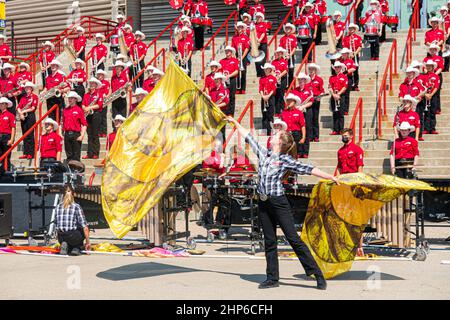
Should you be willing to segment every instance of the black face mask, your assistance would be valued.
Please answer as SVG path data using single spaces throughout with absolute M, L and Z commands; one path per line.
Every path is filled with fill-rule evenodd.
M 342 142 L 344 143 L 348 143 L 350 140 L 348 137 L 344 136 L 342 136 Z

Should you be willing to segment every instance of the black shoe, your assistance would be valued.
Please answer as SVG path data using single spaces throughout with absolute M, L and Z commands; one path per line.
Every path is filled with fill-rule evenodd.
M 322 290 L 326 290 L 327 286 L 327 284 L 325 278 L 324 279 L 323 275 L 315 275 L 315 276 L 317 283 L 317 289 Z
M 270 280 L 266 280 L 260 284 L 258 288 L 260 289 L 264 289 L 271 288 L 279 287 L 279 283 L 278 281 Z
M 80 256 L 81 254 L 81 252 L 79 248 L 74 248 L 71 252 L 71 254 L 69 255 L 74 256 Z
M 68 251 L 68 246 L 67 242 L 62 242 L 60 249 L 60 255 L 67 255 Z

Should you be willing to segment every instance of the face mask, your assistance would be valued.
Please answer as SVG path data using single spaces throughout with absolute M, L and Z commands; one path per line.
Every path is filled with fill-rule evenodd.
M 349 137 L 345 136 L 342 136 L 342 142 L 344 143 L 348 143 L 350 141 Z

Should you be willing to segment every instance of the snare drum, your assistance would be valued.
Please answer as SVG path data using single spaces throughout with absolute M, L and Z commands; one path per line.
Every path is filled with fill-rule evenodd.
M 302 25 L 298 27 L 298 38 L 303 39 L 308 39 L 312 37 L 311 34 L 311 30 L 308 25 Z
M 113 48 L 118 48 L 119 46 L 119 36 L 117 35 L 112 35 L 110 38 L 110 47 Z
M 365 35 L 368 36 L 378 36 L 379 34 L 378 26 L 373 24 L 366 24 L 365 27 Z
M 203 17 L 205 18 L 201 18 L 201 24 L 204 26 L 208 27 L 212 27 L 213 23 L 213 20 L 210 18 L 209 18 Z
M 397 27 L 399 23 L 399 17 L 397 16 L 386 16 L 386 24 L 390 27 Z

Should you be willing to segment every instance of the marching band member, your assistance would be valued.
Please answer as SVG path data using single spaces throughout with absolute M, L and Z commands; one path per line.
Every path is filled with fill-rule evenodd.
M 318 18 L 313 12 L 314 4 L 307 2 L 303 8 L 303 13 L 299 15 L 298 19 L 295 23 L 301 25 L 297 28 L 299 29 L 304 27 L 309 28 L 309 37 L 298 37 L 298 42 L 301 46 L 302 52 L 302 60 L 306 54 L 312 43 L 316 38 L 317 34 L 318 22 Z M 308 57 L 308 62 L 312 62 L 312 52 Z
M 125 16 L 121 14 L 118 14 L 117 17 L 117 24 L 114 30 L 114 34 L 117 35 L 118 35 L 121 30 L 122 32 L 125 25 L 126 24 L 124 20 L 125 20 Z
M 345 28 L 345 24 L 342 20 L 341 22 L 342 14 L 339 10 L 335 10 L 333 14 L 333 25 L 336 37 L 336 47 L 338 48 L 342 48 L 342 39 L 344 35 Z
M 450 33 L 450 15 L 448 14 L 448 10 L 447 6 L 442 6 L 440 9 L 441 18 L 443 22 L 444 30 L 444 41 L 443 48 L 446 49 L 442 51 L 447 51 L 447 46 L 450 45 L 450 37 L 449 39 Z M 449 71 L 450 59 L 449 55 L 448 56 L 444 58 L 444 70 L 442 70 L 446 72 Z
M 126 119 L 127 118 L 125 118 L 119 114 L 113 119 L 114 127 L 113 132 L 111 132 L 108 136 L 106 145 L 106 149 L 109 151 L 112 146 L 117 134 L 117 132 L 120 127 Z
M 69 105 L 63 110 L 63 121 L 64 143 L 65 150 L 66 156 L 68 161 L 73 160 L 80 161 L 81 155 L 81 145 L 87 129 L 87 123 L 83 109 L 79 105 L 82 101 L 82 99 L 76 92 L 72 91 L 67 94 L 67 96 Z
M 1 97 L 0 100 L 0 156 L 6 153 L 14 143 L 16 131 L 16 124 L 15 115 L 11 113 L 8 109 L 12 107 L 12 102 L 5 97 Z M 10 160 L 11 158 L 11 152 L 7 157 L 7 167 L 10 168 L 11 164 Z M 0 173 L 4 173 L 4 167 L 3 162 L 0 166 Z
M 119 53 L 116 57 L 115 62 L 120 61 L 124 63 L 126 65 L 130 67 L 131 68 L 125 68 L 124 72 L 126 73 L 129 78 L 130 78 L 130 69 L 132 69 L 132 64 L 129 60 L 128 62 L 128 57 L 124 55 Z M 113 68 L 112 73 L 112 75 L 114 75 L 117 69 Z M 105 75 L 106 77 L 106 74 Z
M 71 89 L 67 85 L 66 78 L 65 74 L 61 70 L 63 66 L 58 60 L 54 59 L 50 64 L 51 70 L 51 74 L 47 77 L 45 85 L 43 92 L 44 93 L 55 87 L 57 87 L 63 93 L 68 91 Z M 57 104 L 60 111 L 64 108 L 64 103 L 63 94 L 59 97 L 54 96 L 48 99 L 47 99 L 46 103 L 47 107 L 47 111 L 56 104 Z M 57 121 L 60 119 L 56 119 L 56 109 L 48 116 Z
M 21 93 L 17 96 L 17 101 L 20 102 L 21 98 L 26 95 L 24 88 L 25 83 L 30 82 L 32 82 L 33 77 L 31 72 L 30 71 L 30 65 L 22 61 L 19 65 L 19 70 L 15 75 L 17 83 L 22 89 Z
M 142 88 L 146 91 L 150 93 L 156 85 L 153 72 L 155 69 L 156 68 L 151 65 L 149 65 L 146 69 L 147 78 L 144 81 Z
M 417 82 L 416 77 L 420 74 L 419 70 L 411 66 L 410 66 L 405 70 L 406 76 L 406 77 L 403 82 L 400 86 L 399 91 L 399 98 L 403 98 L 404 96 L 408 94 L 413 97 L 418 97 L 419 95 L 423 90 L 425 84 Z
M 230 114 L 234 114 L 235 108 L 235 98 L 237 86 L 237 79 L 239 75 L 239 60 L 235 57 L 236 51 L 234 47 L 230 46 L 225 46 L 225 53 L 226 57 L 220 60 L 221 71 L 226 77 L 226 81 L 229 92 L 230 101 L 229 104 L 229 110 Z
M 295 64 L 295 51 L 297 47 L 297 39 L 295 35 L 295 31 L 296 29 L 294 25 L 290 23 L 288 23 L 283 26 L 283 28 L 285 35 L 281 37 L 279 45 L 284 49 L 287 50 L 288 58 L 288 78 L 289 80 L 287 86 L 289 86 L 291 81 L 293 80 Z
M 356 33 L 359 29 L 358 25 L 354 24 L 355 23 L 350 23 L 348 27 L 348 34 L 343 37 L 342 43 L 343 47 L 351 50 L 350 57 L 354 60 L 356 68 L 353 74 L 353 79 L 354 83 L 353 84 L 352 91 L 359 91 L 359 66 L 358 68 L 359 62 L 359 57 L 362 50 L 362 38 Z
M 327 10 L 327 6 L 326 1 L 322 0 L 313 0 L 314 10 L 314 11 L 318 18 L 317 28 L 317 32 L 315 40 L 316 45 L 320 45 L 322 41 L 322 34 L 323 26 L 322 19 L 326 14 Z
M 263 13 L 257 11 L 256 16 L 256 21 L 255 25 L 258 42 L 259 46 L 258 45 L 258 50 L 263 52 L 266 53 L 267 51 L 267 45 L 268 41 L 267 32 L 267 26 L 265 22 L 264 21 L 265 17 Z M 255 62 L 255 67 L 257 75 L 257 77 L 261 77 L 265 75 L 264 74 L 262 67 L 266 62 L 267 61 L 267 57 L 265 56 L 263 60 L 259 62 Z
M 136 101 L 130 106 L 129 115 L 131 115 L 137 107 L 144 99 L 149 93 L 145 90 L 141 88 L 137 88 L 134 93 L 133 96 L 135 97 Z
M 336 73 L 336 75 L 330 77 L 328 86 L 331 97 L 330 100 L 330 107 L 333 114 L 333 130 L 330 135 L 339 135 L 344 128 L 344 120 L 345 98 L 344 94 L 347 89 L 348 85 L 348 77 L 342 72 L 346 69 L 345 65 L 338 61 L 336 61 L 333 66 L 333 68 Z
M 24 87 L 26 94 L 20 100 L 17 109 L 21 123 L 22 134 L 24 134 L 36 123 L 36 119 L 35 112 L 38 105 L 38 96 L 32 92 L 37 87 L 31 82 L 25 82 Z M 32 159 L 34 155 L 35 143 L 34 134 L 30 134 L 24 139 L 23 150 L 23 155 L 18 158 L 20 159 Z
M 80 96 L 84 96 L 85 92 L 85 88 L 84 84 L 87 80 L 87 75 L 84 69 L 85 65 L 85 63 L 82 59 L 78 58 L 74 61 L 75 68 L 70 72 L 70 73 L 67 79 L 71 86 L 71 90 L 77 92 Z
M 370 9 L 366 12 L 365 16 L 362 20 L 361 23 L 365 25 L 370 23 L 376 25 L 379 33 L 382 22 L 382 14 L 379 8 L 379 2 L 376 0 L 371 0 L 370 3 Z M 365 36 L 370 44 L 371 60 L 379 60 L 379 40 L 380 36 L 378 32 L 377 34 L 370 35 L 365 35 Z
M 440 48 L 437 44 L 433 43 L 429 45 L 428 53 L 428 57 L 425 58 L 424 61 L 428 59 L 434 60 L 433 61 L 437 64 L 433 72 L 439 76 L 441 85 L 442 85 L 443 81 L 442 71 L 444 70 L 444 60 L 440 54 L 439 53 Z M 437 114 L 440 114 L 441 110 L 440 95 L 440 89 L 439 87 L 437 94 L 437 103 L 438 109 L 436 110 Z
M 50 73 L 50 63 L 54 60 L 56 56 L 54 52 L 53 53 L 54 46 L 52 42 L 48 41 L 47 41 L 43 43 L 44 50 L 40 53 L 38 58 L 40 66 L 40 68 L 42 76 L 42 79 L 43 87 L 46 82 L 46 78 Z
M 364 152 L 361 148 L 352 141 L 354 136 L 353 130 L 349 128 L 342 129 L 342 142 L 345 144 L 338 150 L 337 155 L 338 160 L 337 169 L 337 175 L 345 174 L 350 173 L 363 172 L 363 168 L 364 164 L 363 162 Z
M 273 121 L 275 109 L 275 95 L 277 87 L 277 78 L 273 75 L 275 68 L 271 63 L 267 63 L 261 68 L 264 70 L 265 76 L 259 79 L 259 93 L 261 97 L 262 128 L 267 130 L 267 134 L 270 136 L 271 131 L 271 127 L 270 125 Z
M 209 95 L 210 93 L 215 87 L 214 75 L 222 68 L 221 64 L 219 62 L 212 60 L 209 65 L 211 71 L 205 78 L 205 79 L 203 91 L 207 94 Z
M 193 53 L 194 47 L 192 40 L 188 38 L 189 29 L 185 27 L 183 27 L 181 31 L 182 37 L 178 42 L 178 48 L 177 46 L 178 53 L 177 58 L 179 65 L 189 72 L 187 72 L 188 76 L 192 75 L 191 74 L 192 68 L 192 63 L 191 58 Z
M 305 120 L 303 111 L 299 107 L 301 103 L 301 99 L 296 95 L 290 92 L 285 98 L 286 102 L 286 106 L 281 115 L 282 120 L 288 125 L 286 131 L 290 132 L 292 135 L 296 144 L 296 147 L 298 151 L 298 158 L 303 158 L 305 154 L 307 159 L 309 153 L 305 153 L 305 147 L 304 147 L 307 142 L 307 137 Z
M 129 50 L 131 46 L 135 41 L 135 36 L 132 31 L 133 29 L 131 25 L 127 24 L 126 24 L 123 29 L 124 31 L 124 37 L 125 43 L 129 51 Z M 128 53 L 128 54 L 129 55 L 131 53 Z
M 248 0 L 237 0 L 238 3 L 239 17 L 242 21 L 242 16 L 243 14 L 248 12 Z
M 138 76 L 139 72 L 145 68 L 145 58 L 148 48 L 146 44 L 142 41 L 145 39 L 145 34 L 138 30 L 135 34 L 135 42 L 131 45 L 130 50 L 131 61 L 132 61 L 134 67 L 133 68 L 134 73 L 133 74 L 133 78 Z M 135 86 L 142 87 L 144 79 L 144 74 L 143 72 L 137 81 L 136 80 Z
M 109 95 L 111 91 L 110 84 L 110 83 L 106 78 L 107 72 L 104 70 L 99 70 L 97 73 L 97 78 L 102 84 L 99 90 L 102 94 L 104 98 L 105 97 Z
M 206 1 L 201 0 L 197 0 L 192 4 L 191 17 L 203 17 L 207 18 L 208 16 L 208 6 L 206 2 Z M 202 25 L 196 25 L 195 27 L 194 25 L 195 46 L 196 50 L 200 50 L 203 48 L 204 42 L 204 26 Z
M 391 173 L 401 178 L 411 178 L 408 173 L 410 171 L 406 169 L 397 169 L 394 167 L 400 166 L 409 165 L 417 166 L 419 159 L 419 154 L 418 141 L 408 135 L 415 130 L 414 126 L 411 126 L 408 122 L 404 121 L 399 125 L 397 129 L 400 133 L 399 137 L 395 139 L 390 152 L 390 159 Z
M 212 89 L 210 93 L 211 100 L 227 115 L 231 114 L 229 108 L 229 92 L 226 88 L 224 84 L 224 81 L 226 78 L 222 73 L 218 72 L 214 75 L 215 88 Z M 224 127 L 222 132 L 225 133 L 225 127 Z
M 157 84 L 165 73 L 157 68 L 153 68 L 153 73 L 154 85 L 156 86 Z M 149 93 L 151 92 L 147 90 Z
M 246 27 L 245 31 L 247 35 L 248 37 L 250 33 L 250 26 L 252 22 L 252 16 L 248 13 L 244 13 L 242 16 L 242 21 L 246 26 Z
M 348 115 L 350 100 L 350 92 L 354 85 L 354 74 L 358 68 L 355 64 L 354 60 L 350 58 L 351 51 L 347 48 L 343 48 L 340 52 L 342 56 L 341 57 L 340 62 L 344 64 L 346 67 L 346 71 L 343 73 L 347 75 L 348 81 L 348 85 L 347 89 L 345 93 L 345 104 L 344 115 Z
M 389 12 L 389 4 L 387 0 L 379 0 L 380 5 L 379 7 L 381 11 L 384 16 L 388 16 Z M 380 43 L 381 42 L 385 42 L 386 38 L 386 24 L 383 23 L 381 29 Z
M 308 127 L 307 125 L 307 135 L 310 141 L 319 142 L 320 133 L 319 132 L 320 125 L 319 124 L 320 102 L 320 95 L 324 94 L 324 83 L 323 79 L 319 76 L 320 70 L 320 66 L 316 64 L 311 63 L 307 65 L 308 70 L 308 74 L 311 80 L 309 84 L 310 89 L 312 92 L 314 99 L 311 107 L 312 113 L 311 125 Z
M 103 98 L 102 94 L 98 89 L 103 85 L 99 80 L 95 78 L 91 78 L 88 83 L 89 87 L 89 91 L 84 95 L 82 103 L 82 108 L 86 116 L 87 123 L 88 147 L 87 155 L 83 156 L 83 159 L 98 159 L 99 154 L 100 150 L 99 129 L 101 124 L 101 114 L 103 103 Z
M 437 67 L 437 63 L 431 59 L 427 59 L 424 64 L 426 69 L 427 83 L 427 91 L 425 94 L 425 104 L 426 106 L 424 110 L 424 127 L 423 134 L 439 134 L 436 130 L 436 112 L 439 108 L 439 90 L 441 86 L 441 81 L 439 77 L 435 72 L 435 68 Z
M 12 60 L 12 52 L 8 44 L 6 43 L 5 43 L 7 39 L 5 35 L 1 34 L 0 35 L 0 56 L 1 62 L 2 64 L 10 61 L 11 58 Z
M 128 75 L 124 71 L 126 67 L 124 63 L 120 61 L 116 61 L 114 67 L 117 73 L 113 75 L 111 79 L 111 88 L 113 93 L 125 86 L 129 81 Z M 114 119 L 117 114 L 121 114 L 124 117 L 126 117 L 127 111 L 127 102 L 126 98 L 119 97 L 112 102 L 112 116 Z
M 62 145 L 62 139 L 57 131 L 59 126 L 57 122 L 51 118 L 47 118 L 44 122 L 44 131 L 40 139 L 39 147 L 40 153 L 40 167 L 45 167 L 45 162 L 49 161 L 52 162 L 57 161 L 61 161 Z
M 235 144 L 232 148 L 231 153 L 231 165 L 228 169 L 229 172 L 242 171 L 253 171 L 254 169 L 253 165 L 251 164 L 249 159 L 247 155 L 244 150 L 243 150 L 236 145 Z
M 265 7 L 261 2 L 261 0 L 254 0 L 254 5 L 251 5 L 249 11 L 249 13 L 253 20 L 256 20 L 256 14 L 259 13 L 265 15 L 266 11 Z
M 431 24 L 431 29 L 426 32 L 425 35 L 425 44 L 426 46 L 430 46 L 431 44 L 435 44 L 439 46 L 439 50 L 442 48 L 444 43 L 445 37 L 444 31 L 439 28 L 439 25 L 441 21 L 442 23 L 441 19 L 435 16 L 436 17 L 432 17 L 429 21 L 430 26 Z
M 246 33 L 247 25 L 242 22 L 237 22 L 237 29 L 238 33 L 233 36 L 231 44 L 236 51 L 238 56 L 239 64 L 239 68 L 244 70 L 239 70 L 239 78 L 237 81 L 237 94 L 245 94 L 246 88 L 246 77 L 248 61 L 247 56 L 250 51 L 250 39 Z
M 272 137 L 270 151 L 260 145 L 247 129 L 243 128 L 235 119 L 228 117 L 228 121 L 232 122 L 239 132 L 243 136 L 259 159 L 258 172 L 259 183 L 257 191 L 260 199 L 258 203 L 260 221 L 263 228 L 267 266 L 267 279 L 258 286 L 262 289 L 279 287 L 279 275 L 277 247 L 276 224 L 280 225 L 289 243 L 290 243 L 308 275 L 313 275 L 317 281 L 317 289 L 326 290 L 326 281 L 320 269 L 311 254 L 307 246 L 301 239 L 295 230 L 292 209 L 285 194 L 282 181 L 287 171 L 298 174 L 311 174 L 326 179 L 330 179 L 337 183 L 337 178 L 323 172 L 317 168 L 295 160 L 295 141 L 289 132 L 281 131 Z
M 3 75 L 0 79 L 0 83 L 1 87 L 0 89 L 0 93 L 11 101 L 12 105 L 9 111 L 15 115 L 16 113 L 16 104 L 17 106 L 16 98 L 22 91 L 22 89 L 18 83 L 16 78 L 13 73 L 13 70 L 15 70 L 14 66 L 8 63 L 3 63 Z
M 103 99 L 110 94 L 111 86 L 109 81 L 105 79 L 106 75 L 107 75 L 106 71 L 102 70 L 98 70 L 97 73 L 97 78 L 102 84 L 99 88 L 99 92 L 100 92 L 103 98 Z M 109 106 L 103 105 L 103 107 L 101 113 L 101 122 L 99 130 L 99 137 L 106 137 L 107 133 L 107 113 L 108 115 L 107 107 Z
M 310 85 L 311 78 L 307 75 L 302 72 L 297 76 L 298 86 L 291 92 L 300 98 L 301 105 L 297 107 L 300 111 L 304 112 L 304 116 L 306 125 L 306 131 L 305 135 L 306 141 L 302 144 L 302 148 L 298 150 L 300 157 L 308 158 L 309 154 L 309 143 L 311 138 L 310 134 L 312 125 L 312 116 L 313 112 L 311 107 L 313 103 L 313 93 Z
M 419 141 L 422 120 L 420 116 L 414 109 L 417 105 L 418 101 L 413 97 L 409 95 L 405 95 L 401 100 L 402 102 L 401 109 L 395 114 L 393 123 L 394 131 L 394 136 L 398 138 L 399 134 L 397 126 L 406 121 L 411 125 L 415 127 L 415 131 L 410 133 L 411 137 Z
M 92 62 L 92 72 L 95 77 L 98 69 L 106 70 L 105 69 L 105 62 L 107 57 L 108 51 L 107 47 L 103 44 L 106 38 L 103 34 L 99 33 L 98 32 L 95 36 L 96 44 L 91 50 L 92 54 L 91 56 Z
M 284 95 L 287 88 L 288 82 L 287 84 L 288 62 L 284 57 L 287 52 L 284 48 L 278 47 L 275 52 L 275 59 L 271 63 L 275 68 L 275 75 L 277 79 L 277 88 L 275 96 L 275 113 L 276 115 L 280 114 L 284 106 Z
M 75 50 L 76 54 L 76 57 L 84 61 L 85 59 L 85 53 L 87 40 L 85 36 L 84 35 L 85 29 L 80 26 L 79 25 L 76 29 L 78 37 L 73 40 L 73 46 Z

